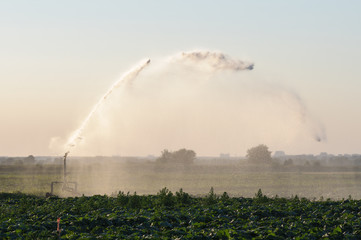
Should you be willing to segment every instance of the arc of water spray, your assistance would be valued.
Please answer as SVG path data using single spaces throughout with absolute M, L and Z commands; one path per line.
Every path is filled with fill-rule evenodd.
M 190 64 L 193 65 L 197 65 L 201 63 L 212 71 L 225 70 L 241 71 L 246 70 L 253 70 L 255 64 L 249 62 L 233 59 L 227 55 L 221 52 L 214 52 L 198 50 L 197 51 L 183 52 L 177 54 L 170 59 L 171 62 Z M 67 151 L 70 151 L 71 148 L 76 146 L 78 142 L 82 139 L 81 135 L 90 120 L 94 114 L 115 88 L 119 86 L 123 83 L 127 84 L 131 84 L 132 82 L 143 69 L 150 63 L 150 59 L 148 59 L 143 61 L 122 75 L 120 79 L 115 82 L 106 92 L 94 106 L 88 115 L 77 130 L 73 134 L 69 139 L 66 145 Z M 320 134 L 316 134 L 316 140 L 321 141 L 325 138 L 325 134 L 323 132 Z M 301 101 L 298 99 L 298 105 L 303 106 Z
M 68 140 L 66 144 L 67 151 L 70 152 L 70 149 L 76 146 L 78 142 L 82 139 L 81 135 L 90 120 L 94 114 L 103 103 L 109 96 L 113 91 L 114 89 L 118 87 L 123 83 L 131 83 L 146 66 L 150 64 L 150 59 L 147 59 L 138 64 L 122 75 L 106 92 L 93 107 L 78 129 L 74 132 Z
M 249 63 L 237 60 L 237 61 L 232 59 L 226 55 L 222 53 L 218 52 L 200 51 L 192 51 L 190 52 L 182 52 L 180 55 L 176 55 L 173 60 L 177 59 L 183 61 L 187 60 L 193 63 L 205 62 L 207 64 L 215 70 L 220 70 L 231 69 L 236 71 L 243 70 L 253 70 L 253 63 Z M 90 120 L 94 114 L 112 92 L 115 88 L 120 86 L 120 84 L 125 83 L 131 84 L 132 82 L 143 69 L 150 63 L 150 59 L 148 59 L 143 61 L 122 75 L 120 79 L 115 82 L 106 92 L 93 107 L 90 112 L 81 124 L 79 128 L 75 130 L 75 131 L 68 140 L 66 144 L 66 148 L 69 153 L 71 148 L 75 147 L 80 140 L 82 139 L 81 135 Z

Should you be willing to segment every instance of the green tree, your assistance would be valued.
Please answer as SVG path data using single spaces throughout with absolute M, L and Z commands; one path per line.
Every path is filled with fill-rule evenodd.
M 269 151 L 267 146 L 263 144 L 261 144 L 259 145 L 251 148 L 247 150 L 247 154 L 246 156 L 250 163 L 262 164 L 267 163 L 271 163 L 272 158 L 271 157 L 271 151 Z
M 196 154 L 193 150 L 181 149 L 177 151 L 171 152 L 166 149 L 162 151 L 161 155 L 157 160 L 157 162 L 162 163 L 175 163 L 188 164 L 192 164 L 195 158 L 196 158 Z

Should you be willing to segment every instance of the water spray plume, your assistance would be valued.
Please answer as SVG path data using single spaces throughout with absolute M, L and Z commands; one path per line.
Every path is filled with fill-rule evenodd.
M 236 71 L 247 70 L 251 70 L 255 67 L 253 63 L 246 62 L 239 60 L 233 59 L 227 55 L 223 53 L 219 52 L 201 51 L 193 51 L 189 52 L 183 52 L 175 56 L 175 60 L 180 60 L 186 63 L 198 64 L 202 63 L 206 64 L 214 70 L 232 70 Z
M 82 140 L 82 136 L 81 138 L 82 133 L 90 120 L 94 114 L 103 103 L 109 96 L 113 91 L 114 89 L 118 87 L 122 84 L 132 84 L 132 82 L 145 67 L 150 64 L 150 59 L 148 59 L 143 61 L 139 64 L 132 68 L 121 76 L 106 92 L 99 100 L 94 106 L 88 115 L 79 127 L 68 140 L 66 147 L 68 151 L 69 152 L 71 148 L 76 146 L 78 142 Z
M 118 152 L 120 147 L 127 154 L 137 154 L 150 152 L 165 146 L 191 146 L 204 152 L 225 150 L 232 151 L 238 151 L 239 133 L 244 135 L 243 141 L 252 143 L 252 139 L 266 141 L 273 141 L 280 145 L 293 141 L 300 130 L 310 133 L 316 142 L 322 142 L 326 140 L 326 134 L 321 123 L 316 122 L 311 116 L 303 101 L 297 94 L 283 86 L 273 83 L 267 83 L 263 81 L 237 81 L 241 76 L 247 79 L 248 73 L 238 74 L 239 72 L 253 70 L 254 63 L 233 58 L 221 52 L 202 50 L 180 52 L 156 63 L 143 77 L 141 84 L 134 84 L 132 93 L 120 95 L 122 104 L 114 103 L 112 109 L 119 107 L 119 111 L 109 111 L 106 119 L 111 123 L 104 126 L 96 126 L 92 130 L 97 140 L 107 131 L 109 127 L 114 128 L 111 132 L 122 132 L 121 136 L 112 134 L 112 141 L 107 140 L 101 151 L 112 152 Z M 94 106 L 81 124 L 70 137 L 65 145 L 68 152 L 82 140 L 83 132 L 99 108 L 110 95 L 117 86 L 126 87 L 133 84 L 140 72 L 151 62 L 148 58 L 122 75 L 105 93 Z M 90 135 L 85 152 L 89 152 L 89 148 L 95 144 Z M 234 73 L 222 75 L 226 71 Z M 225 139 L 221 143 L 216 139 Z M 157 135 L 157 141 L 153 140 Z
M 213 70 L 225 70 L 227 69 L 236 71 L 245 70 L 252 70 L 254 66 L 254 63 L 249 63 L 239 60 L 235 60 L 224 54 L 219 52 L 201 51 L 194 51 L 190 52 L 183 52 L 179 55 L 177 55 L 172 59 L 176 61 L 179 60 L 186 63 L 201 64 L 205 64 Z M 117 81 L 116 81 L 94 106 L 88 115 L 77 130 L 73 134 L 69 139 L 66 146 L 69 151 L 71 148 L 76 146 L 78 142 L 82 140 L 81 136 L 84 129 L 87 125 L 89 121 L 100 106 L 105 101 L 115 88 L 119 86 L 123 83 L 131 85 L 133 81 L 142 70 L 150 63 L 150 59 L 147 59 L 144 63 L 144 61 L 127 72 Z

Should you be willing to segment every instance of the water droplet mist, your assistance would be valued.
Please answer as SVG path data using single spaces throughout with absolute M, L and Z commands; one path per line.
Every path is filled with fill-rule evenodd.
M 79 155 L 131 155 L 135 156 L 151 154 L 157 154 L 165 148 L 170 149 L 188 148 L 193 149 L 200 155 L 217 155 L 221 152 L 226 152 L 242 155 L 250 146 L 262 143 L 281 148 L 286 145 L 290 145 L 302 135 L 305 139 L 312 137 L 318 141 L 325 141 L 325 133 L 322 127 L 310 114 L 302 100 L 296 93 L 281 85 L 254 78 L 251 71 L 254 67 L 253 63 L 234 59 L 220 52 L 200 51 L 180 52 L 166 59 L 154 60 L 150 66 L 149 60 L 144 61 L 123 75 L 119 80 L 115 82 L 96 104 L 77 130 L 71 135 L 66 144 L 66 150 L 72 149 Z

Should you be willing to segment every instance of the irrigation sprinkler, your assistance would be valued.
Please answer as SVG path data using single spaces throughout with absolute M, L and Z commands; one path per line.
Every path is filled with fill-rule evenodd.
M 69 192 L 78 195 L 80 194 L 77 191 L 77 182 L 72 181 L 68 181 L 67 178 L 66 162 L 67 157 L 69 153 L 69 152 L 70 151 L 66 152 L 63 158 L 63 181 L 55 181 L 51 182 L 51 191 L 46 193 L 46 197 L 54 196 L 54 185 L 57 184 L 62 184 L 62 191 L 64 191 Z

